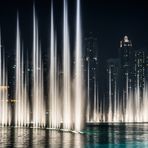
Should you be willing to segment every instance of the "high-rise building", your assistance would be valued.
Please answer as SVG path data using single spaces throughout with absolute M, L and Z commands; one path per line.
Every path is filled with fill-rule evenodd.
M 127 36 L 124 36 L 123 40 L 121 41 L 120 42 L 119 55 L 119 59 L 108 59 L 107 62 L 107 78 L 106 76 L 107 92 L 106 103 L 108 106 L 106 111 L 107 113 L 107 121 L 129 121 L 128 116 L 129 115 L 127 115 L 130 110 L 130 105 L 134 103 L 135 105 L 135 109 L 134 111 L 139 113 L 140 109 L 140 104 L 142 104 L 144 99 L 145 99 L 145 91 L 148 91 L 144 88 L 147 88 L 148 76 L 148 56 L 146 52 L 146 50 L 134 50 L 132 46 L 132 42 L 129 40 Z M 135 117 L 135 118 L 139 120 L 140 118 L 139 116 Z
M 142 89 L 144 87 L 144 83 L 145 79 L 144 81 L 145 73 L 145 65 L 146 67 L 145 62 L 145 52 L 142 50 L 138 50 L 134 52 L 135 54 L 134 61 L 135 65 L 134 63 L 135 67 L 134 65 L 134 71 L 135 75 L 134 76 L 136 77 L 132 78 L 135 80 L 135 88 L 137 84 L 137 78 L 139 82 L 139 87 Z
M 133 79 L 135 74 L 134 69 L 134 51 L 133 49 L 131 40 L 128 39 L 128 36 L 124 36 L 123 40 L 120 41 L 119 56 L 119 69 L 120 67 L 119 74 L 119 78 L 120 80 L 118 85 L 119 87 L 119 95 L 122 101 L 123 101 L 122 105 L 123 103 L 123 109 L 125 108 L 124 105 L 125 102 L 128 98 L 128 89 L 129 87 L 133 87 L 134 83 L 135 85 L 135 80 Z
M 123 88 L 125 87 L 125 83 L 123 82 L 127 82 L 124 80 L 126 80 L 126 76 L 128 73 L 128 77 L 130 80 L 133 74 L 133 61 L 134 57 L 133 52 L 132 43 L 128 38 L 127 36 L 124 36 L 124 39 L 120 41 L 119 56 L 120 62 L 119 60 L 120 68 L 120 74 L 121 78 L 122 82 L 121 80 L 122 84 L 120 86 L 124 87 Z

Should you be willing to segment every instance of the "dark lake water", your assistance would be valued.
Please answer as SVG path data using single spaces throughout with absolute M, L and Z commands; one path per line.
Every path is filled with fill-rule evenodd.
M 23 147 L 23 148 L 27 147 L 32 148 L 30 147 L 39 148 L 49 148 L 47 147 L 54 148 L 91 148 L 95 147 L 104 148 L 128 148 L 132 147 L 134 148 L 139 147 L 141 148 L 148 147 L 148 124 L 116 124 L 112 125 L 102 124 L 100 125 L 94 126 L 96 125 L 91 125 L 87 126 L 85 130 L 84 129 L 83 134 L 78 134 L 58 131 L 43 129 L 20 128 L 6 127 L 0 128 L 0 147 L 4 148 L 7 147 Z

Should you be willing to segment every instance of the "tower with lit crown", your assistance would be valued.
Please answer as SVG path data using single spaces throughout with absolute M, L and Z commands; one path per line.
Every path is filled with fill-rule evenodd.
M 119 85 L 119 93 L 121 99 L 122 99 L 121 103 L 122 101 L 122 109 L 123 115 L 125 111 L 124 110 L 126 105 L 126 101 L 128 98 L 128 88 L 133 86 L 134 84 L 133 75 L 134 77 L 134 53 L 131 40 L 128 39 L 128 36 L 124 36 L 123 40 L 120 41 L 119 56 L 119 70 L 120 68 L 119 77 L 120 78 Z

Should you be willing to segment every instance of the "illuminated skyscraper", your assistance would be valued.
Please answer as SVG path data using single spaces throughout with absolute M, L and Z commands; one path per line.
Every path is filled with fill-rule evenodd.
M 146 66 L 145 68 L 146 65 L 145 64 L 145 59 L 146 61 L 145 56 L 145 52 L 142 50 L 137 50 L 136 52 L 135 50 L 134 64 L 135 62 L 134 70 L 135 74 L 134 77 L 135 75 L 134 81 L 135 79 L 135 84 L 137 84 L 137 75 L 139 78 L 139 87 L 142 89 L 144 87 L 144 83 L 145 71 Z
M 133 49 L 131 40 L 128 39 L 128 36 L 124 36 L 123 40 L 120 41 L 119 56 L 119 68 L 120 66 L 119 75 L 119 80 L 120 78 L 119 85 L 119 94 L 121 101 L 122 99 L 122 104 L 123 112 L 124 114 L 124 110 L 126 102 L 126 101 L 128 98 L 128 91 L 129 87 L 133 86 L 135 81 L 134 80 L 133 78 L 135 74 L 134 71 L 134 51 Z
M 124 81 L 125 83 L 126 76 L 128 73 L 128 78 L 131 79 L 133 72 L 133 61 L 134 57 L 133 53 L 134 54 L 133 52 L 132 43 L 128 38 L 127 36 L 124 36 L 124 38 L 121 42 L 120 40 L 119 56 L 120 62 L 119 60 L 120 64 L 120 71 L 121 79 L 123 80 L 122 87 L 124 88 L 125 86 Z

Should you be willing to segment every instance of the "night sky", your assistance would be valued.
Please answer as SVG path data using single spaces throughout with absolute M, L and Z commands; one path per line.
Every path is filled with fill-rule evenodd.
M 135 48 L 136 49 L 148 48 L 148 5 L 144 1 L 135 2 L 137 1 L 123 1 L 117 2 L 94 0 L 82 0 L 82 10 L 83 36 L 85 37 L 89 32 L 93 32 L 98 39 L 98 53 L 100 58 L 104 59 L 112 57 L 118 57 L 118 52 L 119 42 L 123 37 L 124 35 L 128 35 L 132 41 Z M 27 50 L 31 50 L 32 44 L 32 14 L 33 0 L 1 0 L 0 5 L 0 22 L 2 33 L 2 41 L 7 51 L 10 52 L 15 48 L 15 40 L 16 20 L 16 16 L 17 10 L 19 11 L 20 19 L 21 32 L 26 51 Z M 39 27 L 43 50 L 47 48 L 49 44 L 50 22 L 50 0 L 35 0 L 36 8 L 39 21 Z M 59 39 L 59 43 L 61 46 L 62 32 L 62 0 L 54 0 L 55 16 L 55 22 L 57 29 Z M 76 0 L 69 0 L 69 16 L 70 32 L 72 35 L 71 39 L 73 40 L 74 36 L 75 12 Z

